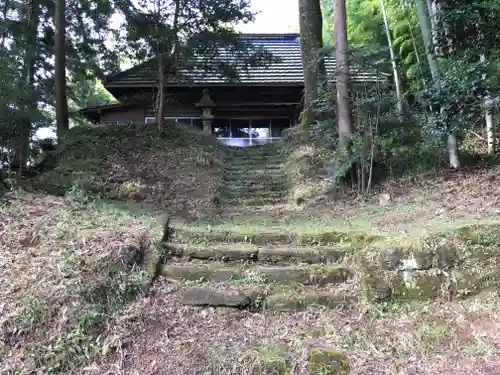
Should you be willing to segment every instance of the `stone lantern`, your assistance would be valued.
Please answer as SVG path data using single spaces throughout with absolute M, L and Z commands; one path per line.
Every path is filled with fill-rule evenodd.
M 203 95 L 200 101 L 195 104 L 196 107 L 202 109 L 202 115 L 201 117 L 203 125 L 203 132 L 207 134 L 211 134 L 211 129 L 212 121 L 214 117 L 212 113 L 212 108 L 215 107 L 215 102 L 211 99 L 209 89 L 203 89 Z

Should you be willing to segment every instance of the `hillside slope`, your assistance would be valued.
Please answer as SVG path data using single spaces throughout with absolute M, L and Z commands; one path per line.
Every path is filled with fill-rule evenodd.
M 165 132 L 160 137 L 155 127 L 148 125 L 116 125 L 87 127 L 81 126 L 71 129 L 59 149 L 55 154 L 56 166 L 54 170 L 45 173 L 40 177 L 37 186 L 51 194 L 63 195 L 70 191 L 97 194 L 105 198 L 141 202 L 152 205 L 158 209 L 187 218 L 195 218 L 203 212 L 210 209 L 213 205 L 221 179 L 220 171 L 226 148 L 195 129 L 180 124 L 170 123 L 165 126 Z

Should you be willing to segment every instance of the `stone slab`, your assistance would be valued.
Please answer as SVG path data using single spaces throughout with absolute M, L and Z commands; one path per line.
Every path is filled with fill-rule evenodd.
M 186 305 L 201 306 L 225 307 L 244 308 L 251 306 L 252 302 L 251 297 L 243 292 L 232 290 L 219 290 L 211 288 L 197 287 L 191 287 L 189 288 L 185 288 L 178 293 L 181 303 Z
M 337 248 L 327 248 L 329 247 L 322 248 L 300 247 L 267 247 L 259 249 L 257 257 L 259 261 L 271 263 L 293 262 L 315 264 L 313 263 L 332 262 L 338 262 L 342 260 L 346 253 L 347 252 Z
M 163 266 L 162 275 L 168 279 L 197 281 L 199 280 L 219 282 L 228 281 L 241 278 L 243 273 L 238 268 L 211 266 L 213 265 L 204 265 L 186 264 L 178 265 L 168 264 Z
M 253 274 L 261 275 L 267 282 L 294 282 L 306 285 L 320 285 L 340 283 L 344 282 L 349 278 L 351 274 L 350 270 L 342 266 L 332 266 L 330 267 L 324 266 L 258 266 L 250 269 Z

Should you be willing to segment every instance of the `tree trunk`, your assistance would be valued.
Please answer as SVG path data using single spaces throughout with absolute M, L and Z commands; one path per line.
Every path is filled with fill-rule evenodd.
M 352 135 L 352 120 L 349 99 L 349 72 L 348 49 L 347 31 L 346 8 L 345 0 L 336 0 L 334 11 L 334 27 L 336 39 L 336 52 L 337 74 L 336 84 L 337 98 L 337 108 L 338 126 L 340 146 L 345 150 L 349 151 L 350 143 L 350 139 Z
M 172 66 L 176 65 L 176 60 L 179 50 L 179 41 L 178 34 L 181 0 L 175 0 L 174 5 L 174 16 L 172 28 L 167 38 L 163 39 L 159 32 L 161 19 L 162 5 L 163 4 L 161 0 L 157 0 L 155 4 L 157 21 L 156 28 L 156 55 L 158 66 L 158 82 L 155 112 L 155 119 L 157 124 L 157 128 L 160 133 L 163 131 L 165 96 L 165 81 L 167 74 L 167 70 L 171 70 Z M 171 65 L 167 68 L 165 65 L 165 57 L 168 53 L 168 63 Z M 164 49 L 166 45 L 169 50 Z
M 19 169 L 20 173 L 26 167 L 29 157 L 29 150 L 32 128 L 32 118 L 37 112 L 37 103 L 35 95 L 35 73 L 36 53 L 37 31 L 39 23 L 39 5 L 38 0 L 31 0 L 28 5 L 27 18 L 27 26 L 25 35 L 26 39 L 26 44 L 23 61 L 23 78 L 25 86 L 20 99 L 20 106 L 22 113 L 20 117 L 18 138 L 14 150 L 14 158 L 11 163 L 12 169 Z
M 164 58 L 163 41 L 160 35 L 161 10 L 161 0 L 157 0 L 155 3 L 156 30 L 155 31 L 156 52 L 158 81 L 155 110 L 155 119 L 158 132 L 162 132 L 163 128 L 164 114 L 164 103 L 165 99 L 164 94 L 164 83 L 165 77 Z
M 485 117 L 487 137 L 488 154 L 493 155 L 496 149 L 494 121 L 493 122 L 492 107 L 493 107 L 491 98 L 488 94 L 484 101 L 485 113 Z
M 304 128 L 308 128 L 316 118 L 315 103 L 318 97 L 318 87 L 323 84 L 326 78 L 326 71 L 324 61 L 319 52 L 323 45 L 323 39 L 322 35 L 323 25 L 320 0 L 299 0 L 299 17 L 300 37 L 305 86 L 304 93 L 304 107 L 301 116 L 301 123 Z
M 65 29 L 66 25 L 65 18 L 65 0 L 56 0 L 55 5 L 55 82 L 56 110 L 57 136 L 59 140 L 62 138 L 69 128 L 69 121 L 67 95 L 66 64 L 65 47 Z
M 436 81 L 442 77 L 440 66 L 434 51 L 431 29 L 431 23 L 430 18 L 435 15 L 428 15 L 426 0 L 415 0 L 422 36 L 426 50 L 426 53 L 433 80 Z M 458 144 L 455 132 L 449 130 L 447 143 L 449 158 L 449 163 L 452 168 L 459 168 L 460 166 L 458 152 Z
M 8 0 L 4 0 L 2 11 L 2 20 L 5 22 L 7 20 L 9 8 L 10 8 L 10 1 Z M 2 35 L 0 45 L 4 47 L 5 47 L 5 41 L 7 37 L 8 33 L 8 29 L 9 28 L 5 27 L 2 33 Z
M 158 83 L 156 104 L 155 109 L 155 113 L 156 121 L 158 132 L 162 132 L 163 128 L 164 114 L 165 92 L 164 91 L 165 71 L 163 57 L 164 59 L 163 53 L 159 52 L 159 48 L 157 48 L 158 70 Z
M 490 94 L 488 92 L 484 99 L 485 119 L 486 124 L 487 142 L 487 148 L 490 155 L 495 153 L 495 132 L 493 119 L 492 112 L 492 108 L 493 106 Z M 480 59 L 481 63 L 487 64 L 487 60 L 485 54 L 481 54 Z M 486 79 L 486 74 L 482 74 L 482 78 L 484 82 Z
M 434 49 L 432 39 L 431 25 L 429 16 L 427 10 L 427 5 L 425 0 L 415 0 L 422 36 L 431 73 L 433 79 L 436 80 L 441 77 L 441 72 L 439 64 L 437 59 L 434 53 Z
M 384 24 L 387 38 L 392 66 L 396 92 L 397 106 L 398 115 L 402 115 L 403 109 L 403 104 L 401 92 L 401 83 L 397 66 L 392 39 L 389 27 L 387 14 L 384 2 L 384 0 L 380 0 Z

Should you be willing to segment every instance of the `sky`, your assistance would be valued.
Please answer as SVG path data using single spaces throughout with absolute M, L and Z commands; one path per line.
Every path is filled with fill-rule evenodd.
M 258 12 L 255 22 L 247 24 L 242 24 L 237 27 L 237 30 L 243 33 L 287 33 L 299 31 L 298 9 L 297 0 L 251 0 L 251 7 L 253 11 Z M 41 138 L 50 137 L 55 137 L 55 133 L 50 129 L 46 128 L 38 129 L 36 136 Z
M 299 31 L 298 2 L 297 0 L 251 0 L 252 9 L 261 13 L 256 15 L 256 21 L 251 24 L 241 25 L 238 27 L 239 31 L 246 33 L 276 33 L 297 32 Z

